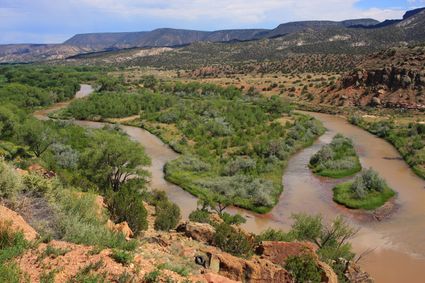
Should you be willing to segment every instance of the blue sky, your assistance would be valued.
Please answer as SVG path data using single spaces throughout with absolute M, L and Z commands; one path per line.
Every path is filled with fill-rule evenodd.
M 62 42 L 76 33 L 130 31 L 150 30 L 162 27 L 208 30 L 243 28 L 272 28 L 283 22 L 302 20 L 339 20 L 364 17 L 369 17 L 381 20 L 401 17 L 405 10 L 417 7 L 425 6 L 425 0 L 249 0 L 98 0 L 0 0 L 0 44 L 13 43 L 57 43 Z

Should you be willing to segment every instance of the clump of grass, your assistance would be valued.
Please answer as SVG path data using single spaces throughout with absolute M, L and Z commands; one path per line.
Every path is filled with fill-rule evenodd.
M 47 257 L 53 258 L 53 259 L 64 255 L 70 251 L 71 250 L 67 249 L 56 248 L 51 245 L 48 245 L 44 251 L 39 257 L 38 259 L 39 261 Z
M 111 255 L 111 259 L 112 257 L 115 261 L 124 265 L 127 265 L 133 262 L 134 258 L 134 254 L 130 252 L 121 250 L 114 250 Z
M 163 269 L 169 270 L 174 272 L 184 277 L 187 277 L 190 273 L 189 269 L 185 266 L 179 264 L 167 263 L 169 262 L 165 263 L 164 263 L 158 266 L 158 269 L 162 270 Z
M 89 264 L 83 268 L 72 278 L 67 281 L 67 283 L 82 283 L 80 282 L 89 283 L 101 283 L 106 282 L 106 274 L 95 274 L 95 272 L 102 268 L 104 266 L 104 262 L 101 260 L 97 262 Z
M 98 208 L 95 203 L 95 195 L 90 193 L 78 194 L 70 190 L 64 190 L 56 195 L 60 217 L 60 224 L 61 238 L 72 243 L 97 246 L 103 248 L 115 248 L 125 250 L 134 250 L 137 245 L 137 240 L 127 241 L 122 233 L 110 231 L 106 226 L 107 218 L 105 214 L 99 215 Z
M 161 274 L 161 273 L 160 269 L 155 269 L 155 270 L 149 273 L 144 276 L 143 281 L 147 283 L 155 283 L 159 282 L 159 278 Z
M 29 247 L 29 243 L 26 241 L 22 232 L 14 232 L 11 227 L 11 223 L 9 222 L 0 221 L 0 265 L 20 255 Z

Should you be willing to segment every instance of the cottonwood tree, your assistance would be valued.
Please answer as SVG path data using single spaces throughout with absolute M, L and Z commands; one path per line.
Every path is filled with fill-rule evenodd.
M 33 119 L 27 119 L 24 123 L 20 129 L 18 135 L 20 139 L 24 144 L 28 145 L 31 151 L 33 151 L 36 156 L 39 157 L 46 151 L 48 150 L 50 146 L 54 144 L 56 138 L 54 133 L 50 127 L 46 123 Z
M 121 186 L 126 183 L 129 179 L 134 178 L 146 179 L 148 175 L 147 171 L 142 168 L 150 164 L 150 159 L 145 153 L 143 147 L 136 142 L 132 141 L 126 136 L 118 132 L 109 130 L 99 130 L 93 132 L 93 134 L 90 148 L 84 153 L 81 159 L 82 164 L 82 168 L 87 168 L 84 173 L 91 181 L 97 184 L 104 190 L 109 188 L 116 192 L 119 191 Z

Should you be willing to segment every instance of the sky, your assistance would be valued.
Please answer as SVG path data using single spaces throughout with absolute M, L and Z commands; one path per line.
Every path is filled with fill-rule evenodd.
M 102 32 L 145 31 L 165 27 L 202 30 L 234 29 L 239 28 L 273 28 L 282 23 L 293 21 L 308 20 L 340 20 L 358 18 L 372 18 L 380 20 L 401 18 L 406 10 L 425 6 L 425 0 L 0 0 L 0 44 L 19 43 L 60 43 L 78 33 Z

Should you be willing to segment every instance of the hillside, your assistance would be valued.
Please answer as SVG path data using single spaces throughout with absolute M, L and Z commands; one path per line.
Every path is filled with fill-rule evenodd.
M 374 54 L 369 56 L 353 70 L 345 74 L 339 82 L 339 85 L 336 90 L 325 90 L 321 97 L 322 102 L 336 105 L 347 106 L 370 106 L 403 108 L 418 109 L 425 109 L 425 47 L 423 46 L 391 48 Z
M 293 53 L 314 54 L 369 54 L 380 49 L 408 43 L 412 44 L 425 42 L 425 32 L 423 28 L 425 19 L 425 10 L 408 11 L 403 19 L 380 23 L 372 19 L 358 19 L 339 22 L 327 21 L 313 21 L 295 22 L 283 24 L 272 30 L 260 29 L 208 31 L 184 30 L 167 28 L 144 32 L 78 34 L 62 44 L 54 45 L 26 45 L 24 50 L 18 45 L 0 46 L 0 62 L 17 62 L 40 61 L 65 58 L 79 54 L 102 51 L 101 56 L 105 55 L 103 51 L 114 51 L 126 48 L 174 47 L 175 51 L 141 60 L 130 64 L 139 64 L 168 66 L 169 65 L 187 67 L 188 58 L 194 61 L 193 65 L 221 64 L 228 61 L 235 62 L 243 62 L 249 60 L 263 61 L 267 60 L 276 61 Z

